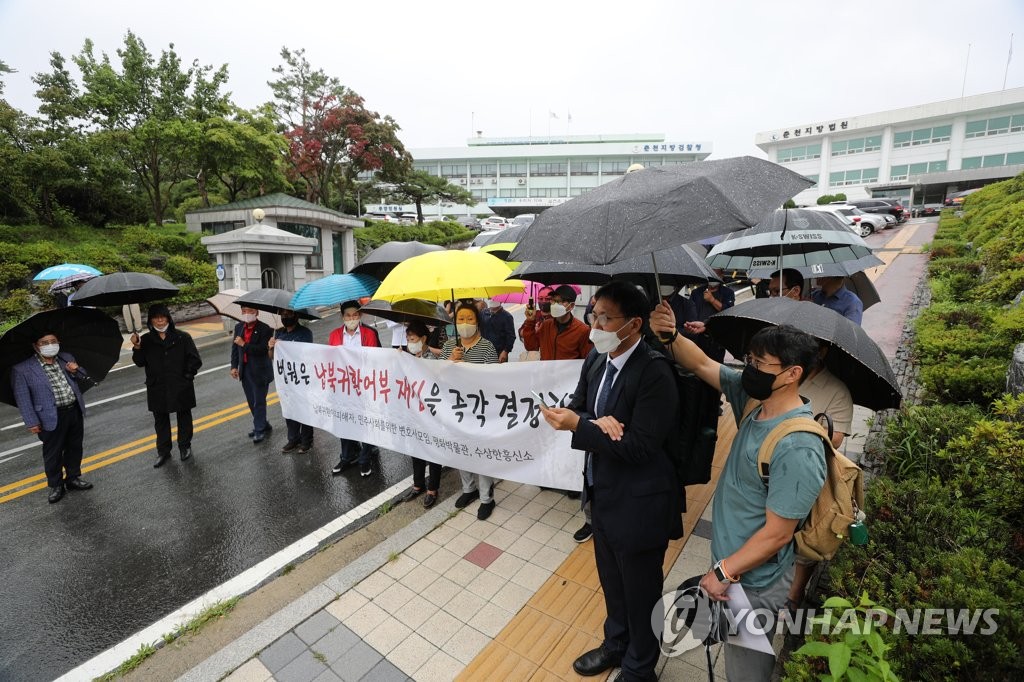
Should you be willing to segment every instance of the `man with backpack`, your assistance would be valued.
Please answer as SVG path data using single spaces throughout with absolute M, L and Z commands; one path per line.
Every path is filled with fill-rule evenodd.
M 668 346 L 675 361 L 713 387 L 724 391 L 739 427 L 716 489 L 713 505 L 712 548 L 713 567 L 701 580 L 701 586 L 714 601 L 727 601 L 726 592 L 732 583 L 740 583 L 754 610 L 764 608 L 777 615 L 784 606 L 792 580 L 795 555 L 794 536 L 801 522 L 809 516 L 827 479 L 824 444 L 818 435 L 801 431 L 785 435 L 772 451 L 770 485 L 767 471 L 758 470 L 761 445 L 778 425 L 793 418 L 813 417 L 810 406 L 799 396 L 799 386 L 817 362 L 818 342 L 812 336 L 786 325 L 763 328 L 750 341 L 742 373 L 710 359 L 695 343 L 678 334 L 671 308 L 662 302 L 651 315 L 651 330 L 673 337 Z M 774 656 L 729 644 L 725 649 L 728 680 L 769 680 L 774 666 Z M 745 409 L 750 399 L 761 402 L 752 409 Z M 774 622 L 768 635 L 770 641 L 774 631 Z

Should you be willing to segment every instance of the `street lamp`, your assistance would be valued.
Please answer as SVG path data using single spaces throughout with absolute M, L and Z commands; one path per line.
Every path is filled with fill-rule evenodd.
M 265 211 L 261 208 L 257 208 L 252 211 L 252 216 L 258 223 L 262 223 L 262 221 L 265 217 Z

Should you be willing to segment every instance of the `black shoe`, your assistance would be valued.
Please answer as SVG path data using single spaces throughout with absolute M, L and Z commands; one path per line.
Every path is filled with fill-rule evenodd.
M 288 442 L 282 447 L 281 452 L 286 453 L 299 449 L 299 446 L 298 442 Z
M 258 444 L 264 441 L 266 437 L 265 431 L 260 433 L 254 433 L 252 440 L 253 444 Z
M 159 468 L 163 466 L 166 462 L 170 460 L 171 456 L 169 452 L 165 453 L 158 453 L 157 461 L 153 464 L 153 468 Z
M 93 488 L 93 484 L 78 477 L 65 481 L 64 486 L 66 490 L 88 490 Z
M 573 668 L 576 673 L 583 676 L 593 676 L 619 666 L 621 662 L 622 656 L 614 654 L 602 646 L 587 652 L 576 659 L 573 663 Z
M 424 492 L 424 490 L 416 487 L 411 487 L 403 496 L 401 501 L 406 502 L 413 500 Z
M 593 533 L 591 525 L 585 522 L 584 525 L 573 534 L 574 542 L 581 543 L 585 542 L 591 538 Z
M 566 497 L 573 500 L 577 500 L 581 498 L 581 491 L 570 491 L 565 492 Z
M 254 437 L 255 433 L 255 431 L 250 431 L 249 433 L 248 431 L 247 437 L 251 439 Z
M 299 454 L 304 454 L 308 452 L 312 449 L 312 442 L 307 444 L 303 444 L 299 445 L 298 450 Z
M 461 494 L 457 499 L 454 505 L 456 509 L 462 509 L 466 507 L 474 500 L 479 499 L 479 490 L 475 490 L 471 492 Z
M 51 504 L 58 502 L 62 499 L 65 493 L 64 485 L 60 485 L 58 486 L 49 488 L 48 501 Z
M 495 507 L 495 503 L 493 500 L 487 503 L 481 503 L 478 509 L 477 515 L 479 520 L 486 520 L 491 514 Z
M 438 497 L 437 493 L 428 491 L 424 497 L 422 505 L 425 509 L 429 509 L 435 505 L 437 501 Z
M 265 433 L 269 433 L 273 431 L 273 427 L 268 423 L 264 430 Z M 254 430 L 247 433 L 247 437 L 251 439 L 257 434 Z
M 180 457 L 181 461 L 186 461 L 192 457 L 192 450 L 190 446 L 180 447 Z
M 352 466 L 357 463 L 354 461 L 342 461 L 333 467 L 332 471 L 332 475 L 339 475 L 346 470 Z
M 360 471 L 360 477 L 368 477 L 372 475 L 373 471 L 369 464 L 365 465 L 366 466 L 361 466 Z

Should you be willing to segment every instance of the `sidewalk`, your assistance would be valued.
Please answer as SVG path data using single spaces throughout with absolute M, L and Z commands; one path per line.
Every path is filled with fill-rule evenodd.
M 604 609 L 590 541 L 577 546 L 570 535 L 583 523 L 577 502 L 555 492 L 504 481 L 496 489 L 497 507 L 488 521 L 476 520 L 476 502 L 463 511 L 454 510 L 451 497 L 180 677 L 182 681 L 228 680 L 232 682 L 364 680 L 582 680 L 571 668 L 574 658 L 601 643 Z M 710 565 L 710 501 L 736 428 L 728 409 L 718 425 L 720 434 L 711 483 L 689 488 L 684 539 L 670 543 L 665 562 L 665 590 L 671 590 L 688 577 L 705 572 Z M 701 681 L 708 679 L 703 649 L 659 661 L 660 680 Z M 862 449 L 870 411 L 856 407 L 853 432 L 845 450 L 855 458 Z M 719 651 L 712 651 L 717 675 L 724 680 L 724 664 Z

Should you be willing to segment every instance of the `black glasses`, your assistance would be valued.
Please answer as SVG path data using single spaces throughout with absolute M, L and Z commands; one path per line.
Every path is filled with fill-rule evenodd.
M 743 360 L 746 365 L 751 365 L 756 369 L 760 371 L 762 367 L 771 366 L 783 366 L 782 363 L 776 362 L 768 362 L 756 359 L 749 353 L 744 356 Z

